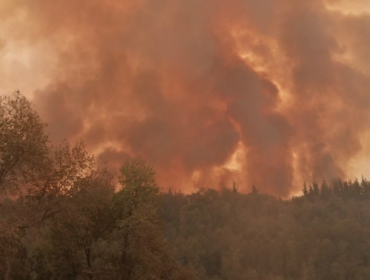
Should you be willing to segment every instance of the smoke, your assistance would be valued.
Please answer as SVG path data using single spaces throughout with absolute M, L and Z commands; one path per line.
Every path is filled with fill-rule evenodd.
M 349 164 L 362 150 L 362 140 L 368 131 L 370 74 L 370 12 L 366 13 L 365 2 L 355 2 L 362 8 L 360 13 L 344 9 L 346 2 L 321 1 L 267 0 L 170 0 L 108 1 L 22 0 L 12 1 L 0 0 L 0 15 L 6 25 L 0 31 L 0 55 L 5 56 L 7 46 L 18 54 L 27 49 L 27 69 L 13 63 L 0 66 L 0 71 L 5 71 L 9 77 L 21 75 L 28 69 L 27 78 L 35 76 L 29 93 L 44 119 L 48 122 L 51 136 L 55 142 L 65 138 L 75 141 L 82 139 L 101 161 L 107 161 L 112 168 L 118 168 L 126 156 L 140 156 L 152 164 L 157 171 L 159 183 L 163 187 L 188 191 L 195 187 L 210 187 L 231 186 L 234 180 L 240 190 L 248 191 L 254 183 L 259 190 L 285 197 L 300 188 L 301 182 L 347 176 Z

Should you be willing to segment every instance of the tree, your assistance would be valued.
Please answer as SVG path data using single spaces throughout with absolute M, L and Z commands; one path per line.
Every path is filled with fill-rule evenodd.
M 254 186 L 253 184 L 251 193 L 255 195 L 259 193 L 259 192 L 255 185 Z
M 309 191 L 308 191 L 306 183 L 304 182 L 303 189 L 302 191 L 305 197 L 306 196 L 309 194 Z
M 44 267 L 48 267 L 50 271 L 34 271 L 34 275 L 40 276 L 44 274 L 51 274 L 54 279 L 68 279 L 83 275 L 85 279 L 95 279 L 95 275 L 100 275 L 100 279 L 111 279 L 102 277 L 110 273 L 105 266 L 98 261 L 99 257 L 94 248 L 99 239 L 104 239 L 112 231 L 114 223 L 113 217 L 111 211 L 111 203 L 114 191 L 114 187 L 111 183 L 111 175 L 107 172 L 103 170 L 96 170 L 89 175 L 76 181 L 71 192 L 58 202 L 61 210 L 54 218 L 47 221 L 46 226 L 47 230 L 44 237 L 48 240 L 47 248 L 40 248 L 43 253 Z M 35 263 L 39 260 L 35 259 Z
M 317 197 L 320 195 L 320 189 L 319 185 L 315 180 L 312 185 L 313 189 L 313 194 L 316 198 Z
M 324 180 L 321 185 L 320 192 L 321 197 L 325 199 L 328 199 L 332 194 L 332 190 L 328 185 L 325 180 Z
M 118 218 L 117 224 L 121 238 L 121 250 L 119 264 L 119 279 L 131 280 L 142 279 L 154 280 L 157 279 L 175 279 L 181 276 L 179 268 L 169 252 L 160 225 L 160 221 L 158 216 L 159 202 L 159 195 L 160 191 L 155 182 L 155 174 L 152 168 L 142 160 L 138 159 L 128 159 L 122 166 L 119 181 L 123 188 L 115 195 L 115 207 Z
M 47 156 L 48 148 L 47 149 L 48 138 L 44 131 L 45 125 L 40 119 L 38 115 L 33 109 L 30 102 L 18 92 L 10 96 L 0 96 L 0 192 L 6 192 L 13 191 L 29 183 L 42 171 L 46 164 L 45 160 Z
M 73 197 L 81 188 L 81 182 L 90 178 L 98 171 L 94 163 L 93 157 L 89 155 L 83 143 L 79 143 L 72 147 L 65 141 L 58 146 L 54 147 L 48 147 L 47 156 L 45 160 L 46 164 L 43 169 L 38 172 L 37 177 L 33 177 L 32 182 L 27 185 L 23 188 L 22 192 L 18 194 L 18 202 L 23 202 L 14 204 L 19 214 L 13 225 L 21 229 L 25 229 L 36 226 L 52 218 L 57 214 L 63 211 L 63 202 L 69 197 Z
M 187 280 L 192 278 L 192 273 L 180 268 L 167 248 L 158 213 L 160 192 L 155 182 L 152 168 L 139 159 L 129 159 L 123 165 L 119 181 L 123 188 L 116 193 L 109 172 L 98 168 L 82 143 L 72 146 L 66 141 L 57 146 L 50 146 L 44 130 L 45 126 L 41 121 L 29 102 L 18 93 L 0 99 L 0 188 L 3 198 L 0 205 L 0 279 L 103 279 L 146 279 L 150 280 L 161 279 Z M 4 196 L 5 192 L 13 196 Z
M 29 212 L 19 219 L 21 223 L 20 228 L 30 231 L 23 239 L 28 240 L 29 262 L 34 265 L 29 269 L 36 279 L 50 279 L 50 274 L 55 279 L 67 279 L 83 275 L 90 279 L 104 268 L 93 265 L 96 257 L 93 247 L 99 238 L 104 238 L 107 233 L 111 231 L 114 223 L 111 213 L 111 205 L 114 189 L 112 182 L 112 175 L 104 169 L 97 168 L 92 157 L 87 151 L 83 143 L 79 143 L 72 147 L 65 140 L 60 146 L 50 147 L 48 155 L 48 165 L 43 171 L 39 179 L 27 189 L 23 204 Z M 33 234 L 36 229 L 37 234 Z
M 47 145 L 48 141 L 48 137 L 45 133 L 45 124 L 41 122 L 38 114 L 34 111 L 30 102 L 18 92 L 8 96 L 0 96 L 0 193 L 1 197 L 0 208 L 0 250 L 1 254 L 0 261 L 0 278 L 5 279 L 15 279 L 22 276 L 19 268 L 24 266 L 25 256 L 25 249 L 21 241 L 21 236 L 19 228 L 19 221 L 25 217 L 25 212 L 23 207 L 15 207 L 15 205 L 21 206 L 21 199 L 14 203 L 8 199 L 10 194 L 14 197 L 20 196 L 30 184 L 39 178 L 47 164 L 48 149 Z

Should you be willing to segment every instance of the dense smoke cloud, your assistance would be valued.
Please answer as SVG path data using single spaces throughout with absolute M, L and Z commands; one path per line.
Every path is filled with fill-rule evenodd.
M 361 150 L 361 139 L 368 131 L 370 75 L 370 14 L 349 12 L 334 6 L 332 1 L 257 0 L 181 0 L 102 1 L 28 0 L 6 1 L 0 5 L 0 15 L 7 24 L 0 45 L 0 55 L 8 44 L 16 44 L 35 50 L 28 58 L 30 63 L 37 62 L 36 66 L 31 65 L 28 75 L 38 77 L 43 73 L 45 78 L 36 79 L 32 95 L 39 112 L 49 124 L 52 139 L 56 141 L 66 138 L 75 141 L 83 139 L 101 160 L 116 168 L 126 156 L 140 156 L 155 166 L 160 186 L 188 191 L 195 187 L 210 187 L 231 186 L 234 180 L 241 190 L 248 191 L 253 183 L 262 191 L 286 197 L 300 186 L 297 182 L 345 177 L 349 163 Z M 14 70 L 12 76 L 20 73 Z

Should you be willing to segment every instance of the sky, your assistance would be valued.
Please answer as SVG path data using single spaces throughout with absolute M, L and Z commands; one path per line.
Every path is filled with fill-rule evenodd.
M 201 187 L 230 187 L 235 181 L 240 191 L 249 191 L 254 185 L 263 192 L 285 197 L 298 193 L 304 181 L 360 178 L 370 176 L 370 132 L 369 119 L 370 109 L 370 0 L 187 0 L 146 0 L 130 1 L 0 0 L 0 94 L 10 94 L 17 89 L 29 97 L 48 126 L 51 140 L 56 143 L 65 138 L 73 142 L 83 140 L 100 163 L 105 163 L 113 170 L 117 170 L 124 159 L 130 156 L 142 157 L 155 167 L 158 184 L 164 188 L 188 192 Z

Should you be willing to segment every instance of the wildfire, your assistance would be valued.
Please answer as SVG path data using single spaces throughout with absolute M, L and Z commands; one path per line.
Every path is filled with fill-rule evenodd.
M 364 166 L 370 153 L 365 140 L 370 131 L 366 125 L 369 115 L 370 100 L 367 94 L 370 86 L 369 18 L 370 6 L 368 0 L 346 1 L 315 0 L 299 2 L 291 0 L 263 1 L 179 1 L 159 1 L 142 0 L 130 5 L 117 0 L 105 1 L 22 0 L 18 1 L 1 1 L 0 8 L 2 23 L 0 30 L 0 93 L 7 93 L 18 89 L 32 98 L 37 109 L 49 125 L 51 137 L 54 142 L 66 138 L 72 141 L 84 140 L 91 151 L 116 169 L 127 155 L 141 157 L 155 166 L 160 186 L 188 191 L 198 187 L 216 187 L 229 186 L 235 181 L 241 189 L 248 190 L 254 184 L 262 191 L 286 197 L 300 189 L 301 180 L 317 180 L 351 176 L 360 172 L 359 165 Z

